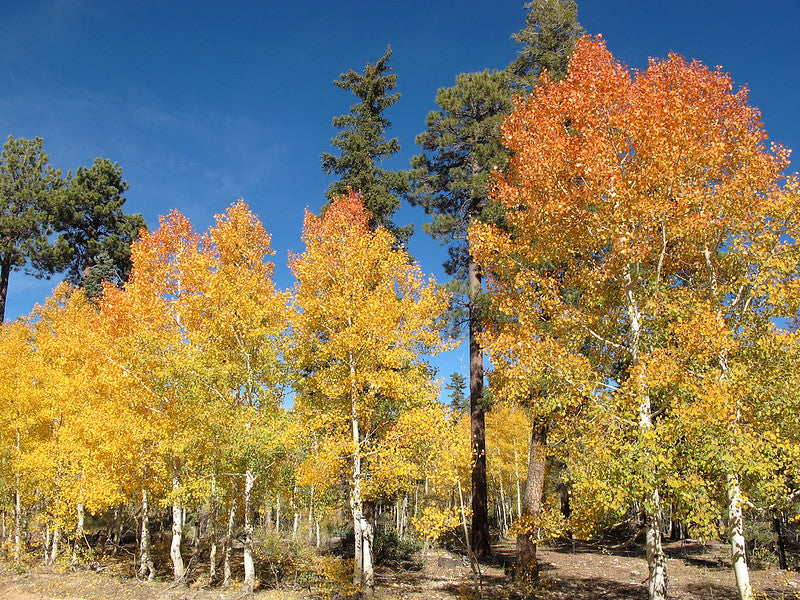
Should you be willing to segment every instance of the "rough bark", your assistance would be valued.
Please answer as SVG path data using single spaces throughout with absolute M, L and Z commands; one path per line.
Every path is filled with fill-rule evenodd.
M 140 565 L 138 573 L 140 578 L 147 578 L 148 581 L 152 581 L 155 576 L 155 571 L 150 551 L 149 515 L 148 494 L 147 490 L 142 489 L 141 516 L 140 557 Z
M 4 254 L 0 260 L 0 323 L 4 322 L 5 309 L 10 273 L 12 269 L 11 252 L 9 251 Z
M 738 476 L 728 474 L 729 518 L 729 530 L 732 558 L 732 563 L 740 600 L 752 600 L 753 596 L 749 578 L 749 573 L 746 558 L 746 547 L 743 532 L 743 526 L 742 501 Z
M 482 288 L 481 277 L 477 265 L 470 255 L 468 267 L 468 278 L 470 294 L 469 311 L 469 344 L 470 390 L 471 440 L 474 463 L 471 476 L 472 490 L 472 527 L 471 544 L 474 555 L 479 558 L 487 557 L 491 554 L 489 532 L 487 475 L 486 470 L 485 418 L 483 402 L 483 353 L 477 338 L 482 328 L 481 319 L 477 303 Z
M 547 431 L 545 427 L 533 426 L 531 434 L 527 478 L 522 499 L 521 518 L 522 524 L 529 528 L 525 532 L 517 535 L 516 546 L 515 576 L 517 580 L 526 581 L 534 581 L 538 575 L 538 565 L 536 557 L 536 535 L 535 526 L 542 508 L 546 470 L 544 451 L 547 441 Z

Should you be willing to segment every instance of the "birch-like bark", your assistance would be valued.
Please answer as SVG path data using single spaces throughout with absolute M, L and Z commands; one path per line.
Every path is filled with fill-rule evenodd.
M 374 574 L 372 560 L 373 527 L 364 514 L 364 505 L 361 480 L 362 476 L 361 441 L 358 419 L 357 406 L 357 396 L 354 359 L 350 355 L 351 409 L 352 447 L 353 470 L 352 474 L 350 503 L 352 512 L 355 542 L 353 583 L 357 587 L 361 587 L 365 596 L 371 598 L 374 594 Z
M 84 529 L 85 517 L 84 505 L 80 502 L 77 506 L 77 522 L 75 532 L 75 537 L 72 550 L 72 557 L 71 562 L 73 566 L 78 565 L 78 557 L 77 550 L 85 535 Z
M 516 492 L 517 514 L 517 518 L 520 518 L 522 514 L 521 493 L 521 485 L 519 473 L 518 454 L 515 441 L 514 442 L 514 454 L 515 474 Z
M 667 563 L 666 556 L 663 550 L 661 526 L 662 513 L 659 495 L 657 489 L 653 494 L 651 500 L 653 507 L 648 513 L 648 526 L 646 536 L 646 553 L 649 573 L 648 586 L 650 600 L 666 600 L 668 583 L 666 567 Z
M 666 596 L 668 584 L 666 568 L 666 556 L 663 551 L 661 536 L 661 507 L 658 489 L 654 489 L 651 495 L 651 506 L 647 512 L 647 533 L 646 552 L 648 567 L 648 587 L 650 600 L 666 600 Z M 638 303 L 635 298 L 633 273 L 629 264 L 623 268 L 624 290 L 629 320 L 629 328 L 631 336 L 631 361 L 633 369 L 639 365 L 640 357 L 640 345 L 642 318 Z M 639 425 L 640 429 L 647 430 L 652 429 L 651 403 L 649 394 L 642 382 L 640 386 Z
M 21 500 L 19 475 L 17 472 L 16 477 L 15 506 L 14 525 L 15 529 L 14 538 L 14 561 L 17 568 L 21 563 L 21 543 L 22 505 Z
M 22 510 L 20 473 L 16 469 L 15 478 L 15 529 L 14 558 L 15 564 L 18 568 L 21 563 L 21 540 Z M 16 432 L 16 445 L 17 455 L 19 455 L 21 450 L 20 436 L 19 429 Z
M 244 525 L 244 592 L 248 595 L 252 595 L 255 583 L 255 572 L 252 552 L 253 544 L 253 535 L 252 492 L 255 479 L 251 470 L 247 469 L 245 476 L 244 501 L 245 502 Z
M 746 558 L 746 547 L 743 532 L 743 525 L 742 502 L 738 477 L 728 474 L 729 520 L 730 537 L 733 568 L 735 575 L 740 600 L 752 600 L 753 596 L 749 578 L 749 573 Z
M 53 566 L 57 560 L 59 549 L 60 537 L 61 533 L 59 527 L 55 527 L 53 531 L 51 550 L 50 555 L 48 561 L 48 565 Z
M 143 579 L 146 577 L 148 581 L 153 581 L 155 575 L 155 571 L 150 551 L 149 515 L 148 496 L 147 490 L 142 489 L 141 514 L 140 558 L 140 565 L 138 573 L 139 577 Z
M 281 508 L 280 493 L 276 492 L 276 501 L 275 524 L 275 532 L 278 533 L 280 532 L 280 522 Z
M 170 556 L 173 564 L 174 578 L 175 582 L 183 581 L 185 577 L 185 569 L 181 551 L 181 546 L 183 531 L 183 511 L 177 496 L 180 483 L 177 473 L 173 475 L 173 492 L 176 496 L 172 508 L 172 538 L 170 552 Z
M 743 535 L 743 519 L 741 503 L 741 492 L 738 474 L 729 473 L 727 477 L 729 502 L 729 526 L 732 557 L 732 564 L 739 593 L 740 600 L 752 600 L 752 589 L 750 583 L 748 566 L 746 560 L 746 550 L 745 539 Z M 719 303 L 719 295 L 717 275 L 709 248 L 705 247 L 703 253 L 709 274 L 711 289 L 715 302 Z M 721 379 L 728 378 L 728 364 L 726 354 L 722 351 L 718 357 L 718 363 L 722 372 Z M 737 426 L 740 418 L 740 411 L 737 404 L 733 426 Z M 718 308 L 718 318 L 722 319 L 722 313 Z
M 216 484 L 215 477 L 212 473 L 211 492 L 210 499 L 208 533 L 211 540 L 211 544 L 209 558 L 209 578 L 212 582 L 216 576 L 216 566 L 218 546 L 217 541 L 217 507 Z
M 235 495 L 232 495 L 228 518 L 226 533 L 224 544 L 223 577 L 222 587 L 226 588 L 230 586 L 231 578 L 231 564 L 232 542 L 236 508 L 237 504 Z

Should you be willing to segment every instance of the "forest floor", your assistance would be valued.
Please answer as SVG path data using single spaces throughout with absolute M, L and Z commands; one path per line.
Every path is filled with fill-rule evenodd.
M 510 582 L 503 565 L 513 558 L 513 545 L 507 543 L 496 547 L 494 564 L 481 566 L 484 599 L 504 599 L 645 600 L 647 568 L 641 548 L 619 551 L 589 543 L 563 544 L 539 548 L 541 576 L 539 581 L 526 590 Z M 93 569 L 77 570 L 36 566 L 21 573 L 14 572 L 6 564 L 0 563 L 0 600 L 232 600 L 243 597 L 239 586 L 224 590 L 195 583 L 187 587 L 160 581 L 148 583 L 120 575 L 120 569 L 94 562 Z M 447 600 L 476 598 L 474 578 L 461 557 L 439 550 L 424 552 L 421 571 L 377 570 L 376 598 L 380 600 Z M 738 597 L 726 547 L 721 545 L 702 545 L 691 542 L 680 542 L 666 546 L 668 556 L 669 598 L 681 600 L 734 600 Z M 758 600 L 800 600 L 800 573 L 783 571 L 775 567 L 751 570 L 751 581 Z M 312 583 L 301 586 L 286 585 L 283 589 L 260 589 L 255 594 L 256 600 L 332 600 L 345 597 L 329 585 L 321 587 Z

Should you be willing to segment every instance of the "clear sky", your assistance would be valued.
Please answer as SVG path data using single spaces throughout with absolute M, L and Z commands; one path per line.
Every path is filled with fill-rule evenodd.
M 320 209 L 328 182 L 320 167 L 320 153 L 331 150 L 332 117 L 347 112 L 355 97 L 331 84 L 341 72 L 378 60 L 389 43 L 401 98 L 388 112 L 392 136 L 399 137 L 401 152 L 386 166 L 403 169 L 420 149 L 413 144 L 440 87 L 452 86 L 457 73 L 505 67 L 518 52 L 509 36 L 524 26 L 523 2 L 512 0 L 297 1 L 215 0 L 0 0 L 0 137 L 42 137 L 52 165 L 67 172 L 103 156 L 119 163 L 130 186 L 125 212 L 142 212 L 151 228 L 157 227 L 158 217 L 177 207 L 201 230 L 240 196 L 246 200 L 273 235 L 277 285 L 286 288 L 293 284 L 286 263 L 287 250 L 301 251 L 300 234 L 304 208 Z M 665 57 L 670 50 L 730 72 L 736 84 L 749 86 L 751 103 L 760 108 L 770 138 L 800 152 L 800 1 L 783 0 L 761 3 L 739 0 L 580 0 L 579 20 L 589 33 L 603 35 L 614 56 L 633 67 L 645 67 L 648 57 Z M 22 316 L 47 297 L 59 278 L 42 282 L 15 272 L 10 282 L 5 318 Z M 409 248 L 426 270 L 445 280 L 440 265 L 446 254 L 418 228 L 427 218 L 421 210 L 405 207 L 396 218 L 399 224 L 415 223 L 418 227 Z M 468 372 L 465 351 L 435 360 L 443 377 L 455 370 Z

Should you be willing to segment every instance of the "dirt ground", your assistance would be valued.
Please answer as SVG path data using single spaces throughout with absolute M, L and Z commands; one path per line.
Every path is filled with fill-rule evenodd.
M 486 599 L 541 599 L 610 600 L 647 599 L 646 565 L 640 549 L 629 552 L 616 552 L 594 545 L 577 543 L 540 548 L 541 579 L 526 591 L 511 583 L 504 570 L 504 563 L 510 564 L 514 549 L 508 544 L 497 547 L 493 564 L 481 566 L 483 594 Z M 94 564 L 94 570 L 51 569 L 39 566 L 18 574 L 0 563 L 0 600 L 232 600 L 243 596 L 237 587 L 226 590 L 204 587 L 199 584 L 187 587 L 161 582 L 146 583 L 115 575 L 113 565 Z M 376 598 L 384 600 L 444 600 L 476 598 L 474 580 L 469 568 L 460 557 L 438 550 L 425 552 L 422 571 L 400 571 L 378 570 Z M 668 556 L 669 597 L 680 600 L 733 600 L 737 598 L 734 578 L 727 560 L 727 548 L 720 545 L 705 546 L 695 543 L 676 543 L 667 547 Z M 772 569 L 751 571 L 751 580 L 758 599 L 800 600 L 800 574 Z M 304 589 L 258 590 L 254 597 L 260 600 L 315 600 L 325 598 L 332 600 L 341 596 L 335 591 L 324 591 L 310 586 Z

